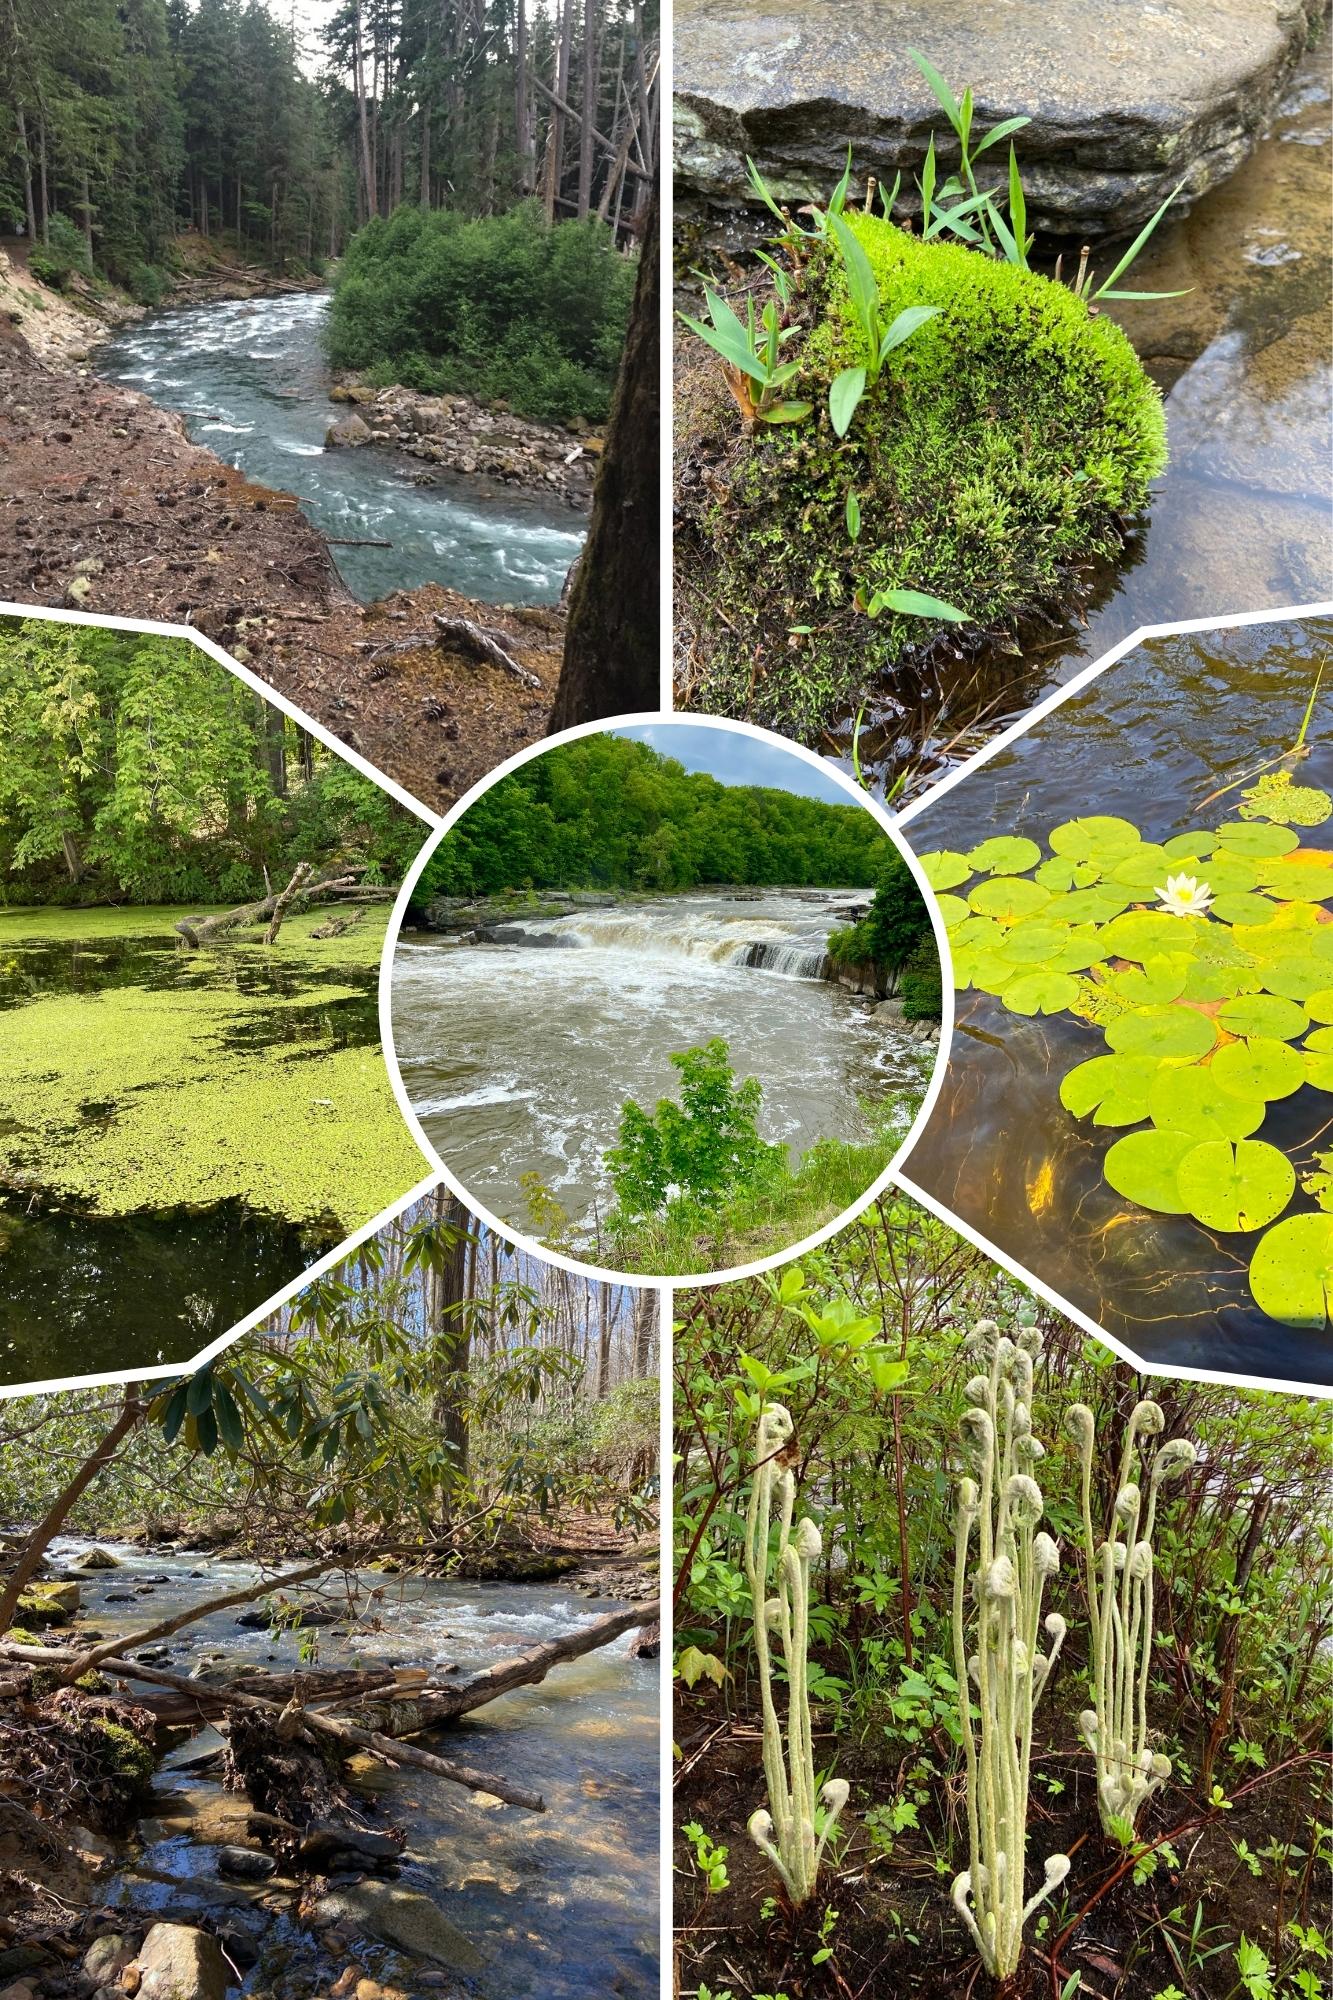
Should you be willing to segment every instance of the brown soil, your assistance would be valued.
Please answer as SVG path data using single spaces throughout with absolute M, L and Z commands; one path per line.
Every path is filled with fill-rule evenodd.
M 1328 1760 L 1305 1762 L 1243 1787 L 1231 1776 L 1232 1810 L 1205 1816 L 1191 1792 L 1173 1783 L 1151 1803 L 1139 1832 L 1149 1845 L 1181 1829 L 1150 1879 L 1137 1887 L 1123 1857 L 1100 1833 L 1087 1754 L 1066 1747 L 1035 1754 L 1029 1868 L 1033 1881 L 1046 1854 L 1068 1852 L 1074 1865 L 1064 1889 L 1034 1917 L 1020 1976 L 1003 1995 L 979 1965 L 950 1901 L 953 1876 L 966 1863 L 962 1792 L 939 1784 L 916 1829 L 896 1837 L 888 1854 L 876 1848 L 854 1808 L 893 1800 L 915 1751 L 900 1763 L 882 1738 L 836 1739 L 837 1772 L 852 1781 L 852 1804 L 842 1818 L 851 1838 L 803 1911 L 787 1907 L 774 1873 L 747 1836 L 746 1821 L 765 1800 L 757 1718 L 726 1719 L 717 1692 L 701 1688 L 676 1703 L 680 1770 L 675 1789 L 675 1825 L 698 1821 L 712 1841 L 728 1846 L 726 1889 L 706 1892 L 689 1843 L 677 1830 L 675 1846 L 675 1993 L 693 1995 L 701 1982 L 716 1996 L 782 1995 L 798 2000 L 1057 2000 L 1075 1971 L 1083 2000 L 1151 2000 L 1174 1983 L 1193 2000 L 1227 2000 L 1238 1991 L 1234 1951 L 1242 1932 L 1277 1962 L 1293 1963 L 1291 1940 L 1277 1944 L 1290 1920 L 1321 1925 L 1327 1913 L 1327 1870 L 1306 1868 L 1311 1819 L 1327 1818 Z M 1267 1858 L 1257 1880 L 1235 1851 L 1240 1840 L 1252 1851 L 1291 1847 L 1279 1897 L 1276 1862 Z M 1187 1949 L 1197 1906 L 1203 1907 L 1201 1948 L 1224 1947 L 1201 1963 Z M 834 1761 L 834 1738 L 816 1736 L 816 1766 Z M 829 1908 L 838 1912 L 826 1941 L 819 1930 Z M 811 1960 L 826 1942 L 833 1954 L 817 1968 Z
M 498 764 L 545 733 L 560 669 L 564 614 L 539 607 L 503 612 L 432 585 L 361 607 L 341 583 L 323 540 L 289 496 L 255 485 L 188 440 L 180 421 L 137 394 L 37 360 L 12 323 L 0 319 L 0 598 L 31 606 L 63 606 L 192 626 L 205 633 L 437 813 Z M 426 631 L 437 609 L 505 629 L 515 657 L 541 680 L 532 690 L 500 669 L 431 645 L 375 659 L 373 650 Z

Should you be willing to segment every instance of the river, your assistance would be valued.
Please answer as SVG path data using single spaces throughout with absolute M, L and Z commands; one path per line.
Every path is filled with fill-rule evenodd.
M 1188 1216 L 1148 1212 L 1117 1195 L 1104 1179 L 1104 1156 L 1121 1131 L 1063 1111 L 1058 1086 L 1073 1065 L 1106 1052 L 1100 1031 L 1066 1013 L 1025 1019 L 982 992 L 959 993 L 953 1041 L 937 1104 L 903 1167 L 910 1179 L 1128 1346 L 1160 1367 L 1231 1371 L 1285 1382 L 1333 1383 L 1333 1361 L 1326 1335 L 1289 1328 L 1262 1314 L 1249 1292 L 1248 1271 L 1257 1235 L 1209 1231 Z M 1041 842 L 1062 821 L 1090 813 L 1127 817 L 1150 842 L 1222 823 L 1234 810 L 1237 792 L 1203 807 L 1205 798 L 1284 751 L 1296 738 L 1317 670 L 1333 645 L 1333 624 L 1327 620 L 1147 642 L 908 822 L 904 830 L 916 851 L 967 850 L 990 835 L 1015 834 Z M 1307 1085 L 1268 1107 L 1262 1134 L 1306 1173 L 1328 1143 L 1329 1096 Z M 1333 694 L 1326 675 L 1296 783 L 1333 792 Z M 1303 850 L 1327 849 L 1333 822 L 1300 830 Z M 1292 1212 L 1315 1209 L 1311 1195 L 1297 1190 Z
M 1278 112 L 1249 160 L 1178 222 L 1168 216 L 1124 283 L 1138 291 L 1185 291 L 1183 298 L 1110 305 L 1164 393 L 1171 459 L 1117 569 L 1099 578 L 1088 618 L 1028 632 L 1021 665 L 1008 651 L 916 685 L 909 674 L 869 698 L 859 741 L 859 760 L 882 781 L 909 772 L 905 802 L 1050 690 L 1142 625 L 1321 601 L 1333 596 L 1333 519 L 1330 515 L 1330 271 L 1328 225 L 1331 170 L 1327 39 L 1299 65 Z M 848 714 L 831 730 L 826 746 L 850 768 L 855 715 Z M 1107 249 L 1101 248 L 1093 264 L 1106 269 Z
M 328 401 L 330 378 L 320 341 L 328 294 L 312 293 L 187 307 L 156 313 L 98 348 L 97 372 L 183 415 L 190 437 L 258 483 L 296 494 L 308 519 L 325 537 L 387 539 L 391 547 L 333 547 L 330 552 L 348 588 L 363 602 L 431 582 L 492 603 L 554 604 L 584 540 L 583 524 L 569 509 L 502 484 L 439 473 L 436 485 L 417 485 L 420 463 L 373 446 L 325 449 L 325 434 L 340 411 Z
M 355 1766 L 358 1784 L 376 1797 L 384 1825 L 400 1824 L 409 1834 L 401 1886 L 428 1895 L 481 1952 L 488 1966 L 467 1988 L 481 2000 L 584 2000 L 593 1991 L 651 2000 L 658 1994 L 658 1663 L 629 1660 L 626 1638 L 553 1670 L 545 1683 L 498 1698 L 437 1740 L 440 1752 L 542 1792 L 546 1813 L 477 1803 L 468 1792 L 419 1769 Z M 239 1837 L 248 1807 L 209 1774 L 186 1769 L 217 1736 L 210 1729 L 169 1755 L 159 1772 L 153 1812 L 140 1828 L 141 1847 L 107 1894 L 114 1907 L 182 1922 L 225 1915 L 251 1935 L 260 1955 L 246 1990 L 327 1992 L 347 1956 L 330 1957 L 294 1914 L 294 1896 L 266 1884 L 254 1888 L 219 1879 L 215 1847 Z M 318 1631 L 320 1666 L 457 1663 L 464 1675 L 569 1632 L 618 1605 L 600 1598 L 595 1606 L 561 1586 L 392 1580 L 370 1573 L 362 1584 L 381 1591 L 363 1632 Z M 132 1630 L 255 1578 L 254 1567 L 178 1551 L 165 1555 L 103 1542 L 123 1566 L 79 1577 L 86 1614 L 108 1636 Z M 205 1654 L 289 1671 L 302 1662 L 302 1636 L 237 1630 L 235 1610 L 205 1618 L 172 1643 L 171 1670 L 185 1672 Z M 356 1959 L 416 1993 L 410 1974 L 393 1979 L 393 1953 L 357 1945 Z M 68 1538 L 51 1551 L 65 1560 L 91 1545 Z
M 868 892 L 765 890 L 748 892 L 692 893 L 505 927 L 511 942 L 478 945 L 410 933 L 398 942 L 393 963 L 391 1002 L 394 1046 L 407 1094 L 437 1152 L 463 1184 L 499 1218 L 521 1224 L 526 1214 L 522 1176 L 536 1172 L 574 1224 L 585 1229 L 613 1205 L 600 1156 L 616 1141 L 621 1108 L 630 1096 L 647 1109 L 678 1090 L 669 1055 L 722 1036 L 738 1077 L 757 1075 L 765 1090 L 759 1123 L 765 1139 L 785 1142 L 793 1159 L 823 1136 L 863 1144 L 870 1135 L 862 1103 L 922 1090 L 930 1062 L 918 1040 L 877 1018 L 866 1003 L 818 977 L 829 932 L 868 901 Z

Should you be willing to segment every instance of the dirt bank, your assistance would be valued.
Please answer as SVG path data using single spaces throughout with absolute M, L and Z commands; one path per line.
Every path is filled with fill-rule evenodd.
M 49 306 L 64 330 L 38 356 L 26 331 L 0 301 L 0 599 L 191 624 L 218 642 L 435 811 L 444 808 L 500 761 L 544 734 L 557 682 L 563 641 L 563 612 L 542 607 L 503 611 L 431 585 L 361 607 L 341 582 L 324 542 L 290 496 L 254 485 L 186 437 L 182 423 L 139 394 L 102 383 L 70 357 L 98 337 L 97 323 Z M 437 611 L 503 630 L 510 653 L 539 683 L 534 689 L 502 669 L 426 639 Z M 419 632 L 422 646 L 404 646 Z

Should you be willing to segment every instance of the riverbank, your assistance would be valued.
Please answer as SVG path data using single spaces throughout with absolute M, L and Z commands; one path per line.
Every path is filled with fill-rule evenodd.
M 329 401 L 351 407 L 329 425 L 325 445 L 336 449 L 377 444 L 447 473 L 495 480 L 531 493 L 557 496 L 570 510 L 589 513 L 603 440 L 586 429 L 574 430 L 525 418 L 499 404 L 486 407 L 464 394 L 426 395 L 398 385 L 376 389 L 353 377 L 333 384 Z M 414 484 L 434 484 L 433 473 L 423 472 L 414 476 Z

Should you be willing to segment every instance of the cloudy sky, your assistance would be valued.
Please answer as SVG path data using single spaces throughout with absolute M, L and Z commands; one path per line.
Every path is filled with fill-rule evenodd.
M 688 771 L 708 773 L 724 784 L 768 786 L 838 804 L 850 803 L 846 790 L 823 771 L 779 745 L 762 742 L 741 733 L 690 720 L 629 725 L 613 733 L 645 743 L 662 754 L 676 758 Z

